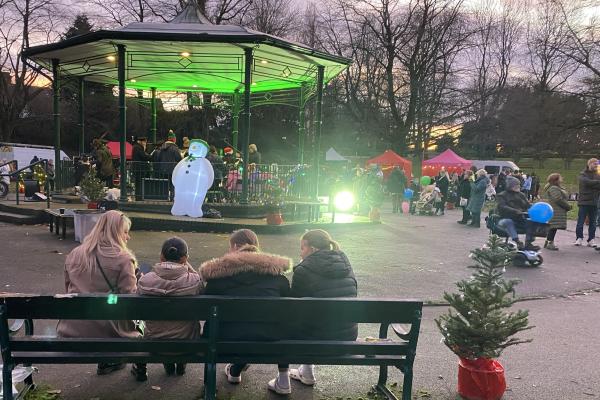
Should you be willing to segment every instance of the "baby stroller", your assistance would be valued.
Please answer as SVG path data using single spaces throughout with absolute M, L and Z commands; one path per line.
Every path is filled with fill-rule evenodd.
M 518 249 L 512 241 L 509 241 L 509 236 L 505 230 L 498 226 L 501 217 L 491 211 L 486 220 L 486 226 L 490 231 L 492 233 L 505 238 L 505 247 L 510 250 L 515 251 L 512 261 L 513 266 L 518 267 L 539 267 L 543 262 L 543 258 L 539 251 L 531 250 Z M 548 224 L 534 223 L 534 237 L 546 237 L 548 232 Z M 521 229 L 517 229 L 518 234 L 523 234 L 526 232 Z
M 419 199 L 415 203 L 415 213 L 418 215 L 434 215 L 435 207 L 436 202 L 441 200 L 441 194 L 438 188 L 425 188 L 420 194 Z

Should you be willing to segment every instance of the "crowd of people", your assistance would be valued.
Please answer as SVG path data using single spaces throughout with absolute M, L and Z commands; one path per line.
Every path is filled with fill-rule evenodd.
M 567 214 L 572 208 L 570 201 L 571 197 L 564 185 L 563 176 L 557 172 L 547 176 L 544 186 L 535 173 L 528 174 L 504 168 L 498 175 L 489 174 L 486 170 L 474 168 L 449 174 L 443 167 L 437 176 L 432 179 L 430 185 L 422 185 L 419 180 L 410 181 L 397 166 L 387 179 L 387 188 L 392 197 L 392 211 L 402 213 L 401 203 L 405 200 L 405 190 L 410 189 L 415 193 L 409 210 L 413 213 L 417 211 L 413 204 L 419 196 L 431 195 L 435 215 L 443 215 L 447 204 L 462 208 L 462 219 L 456 222 L 462 225 L 474 228 L 481 228 L 481 213 L 487 201 L 494 202 L 491 211 L 500 217 L 498 225 L 509 237 L 519 249 L 538 251 L 540 247 L 534 244 L 536 226 L 528 216 L 528 211 L 534 202 L 543 201 L 551 205 L 553 212 L 552 218 L 548 223 L 548 232 L 543 248 L 556 251 L 558 247 L 555 242 L 557 231 L 567 229 Z M 600 251 L 595 239 L 596 228 L 599 224 L 600 190 L 600 173 L 597 158 L 588 159 L 585 167 L 578 176 L 578 192 L 577 199 L 578 213 L 575 246 L 586 245 Z M 587 222 L 588 226 L 587 239 L 584 244 L 584 226 Z M 519 239 L 518 232 L 525 232 L 525 243 Z
M 67 256 L 65 264 L 65 288 L 67 293 L 118 293 L 168 297 L 172 296 L 207 295 L 266 297 L 316 297 L 325 298 L 357 296 L 357 283 L 351 264 L 337 242 L 324 230 L 308 230 L 300 239 L 300 262 L 295 266 L 289 280 L 285 274 L 292 268 L 291 258 L 263 252 L 256 234 L 245 228 L 234 232 L 229 236 L 227 253 L 221 257 L 204 262 L 196 270 L 189 262 L 189 246 L 183 239 L 176 237 L 167 238 L 160 250 L 160 258 L 148 273 L 140 273 L 134 253 L 128 247 L 130 220 L 121 212 L 113 210 L 103 214 L 89 235 Z M 91 337 L 165 339 L 191 339 L 200 337 L 203 333 L 202 321 L 146 321 L 144 330 L 133 321 L 96 321 L 60 320 L 57 327 L 58 336 L 69 338 Z M 260 340 L 267 341 L 281 339 L 356 340 L 358 333 L 356 324 L 333 324 L 316 326 L 308 321 L 296 321 L 289 328 L 248 322 L 234 323 L 222 323 L 218 330 L 220 336 L 233 340 Z M 316 381 L 314 365 L 304 365 L 294 368 L 282 363 L 275 378 L 267 382 L 268 389 L 280 394 L 291 394 L 290 378 L 312 387 Z M 242 373 L 248 368 L 248 364 L 227 364 L 224 371 L 230 384 L 239 384 L 242 380 Z M 137 381 L 143 382 L 148 378 L 146 364 L 133 364 L 131 371 Z M 166 375 L 184 375 L 186 370 L 185 364 L 163 364 Z M 98 364 L 97 375 L 104 375 L 124 368 L 125 364 Z
M 145 178 L 168 180 L 168 187 L 169 200 L 173 200 L 174 188 L 170 180 L 173 171 L 178 162 L 187 157 L 190 141 L 189 137 L 183 137 L 181 142 L 182 146 L 178 147 L 176 134 L 171 130 L 167 135 L 166 140 L 151 144 L 150 145 L 146 136 L 137 136 L 132 146 L 131 164 L 129 168 L 132 175 L 136 200 L 143 200 L 143 182 Z M 78 158 L 76 165 L 75 181 L 77 185 L 86 174 L 91 172 L 109 188 L 114 187 L 115 177 L 118 173 L 117 160 L 107 145 L 108 141 L 101 138 L 97 138 L 92 141 L 92 151 L 89 156 Z M 210 190 L 220 190 L 225 187 L 225 181 L 228 176 L 228 171 L 237 170 L 244 164 L 241 153 L 229 146 L 225 147 L 220 151 L 212 144 L 207 157 L 213 168 L 215 175 L 214 187 Z M 248 150 L 248 158 L 250 165 L 261 164 L 262 157 L 256 144 L 250 144 Z

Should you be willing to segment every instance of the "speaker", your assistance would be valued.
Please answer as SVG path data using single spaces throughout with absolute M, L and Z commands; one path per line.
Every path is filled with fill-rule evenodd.
M 24 185 L 24 194 L 26 198 L 32 198 L 37 191 L 38 193 L 40 189 L 39 185 L 39 182 L 35 180 L 25 180 L 23 181 Z

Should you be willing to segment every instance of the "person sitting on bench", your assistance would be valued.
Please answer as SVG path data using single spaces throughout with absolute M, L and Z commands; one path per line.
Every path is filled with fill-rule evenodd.
M 171 237 L 163 243 L 160 256 L 160 262 L 154 265 L 151 271 L 145 274 L 139 279 L 137 289 L 138 294 L 156 296 L 188 296 L 200 294 L 204 289 L 202 280 L 199 275 L 188 262 L 189 253 L 187 243 L 179 237 Z M 194 339 L 201 336 L 201 327 L 199 321 L 157 321 L 149 320 L 144 322 L 146 327 L 144 334 L 144 339 Z M 180 376 L 185 374 L 186 364 L 182 363 L 172 364 L 163 364 L 165 371 L 168 376 L 176 375 Z M 133 366 L 132 373 L 138 381 L 143 382 L 147 380 L 147 368 L 138 368 L 139 364 Z
M 534 224 L 527 218 L 527 214 L 530 204 L 524 194 L 520 192 L 520 181 L 516 178 L 510 176 L 506 178 L 506 190 L 497 195 L 497 211 L 501 219 L 498 221 L 498 226 L 505 231 L 516 244 L 520 250 L 529 250 L 536 251 L 541 248 L 533 244 L 534 239 Z M 526 238 L 524 244 L 519 240 L 518 231 L 525 231 Z

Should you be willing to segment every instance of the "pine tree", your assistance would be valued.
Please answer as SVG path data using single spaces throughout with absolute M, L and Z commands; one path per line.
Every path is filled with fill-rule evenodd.
M 476 264 L 471 267 L 475 270 L 470 279 L 457 282 L 458 293 L 445 293 L 444 298 L 456 312 L 450 310 L 435 321 L 443 336 L 445 344 L 459 357 L 468 359 L 489 358 L 497 358 L 506 347 L 532 341 L 513 338 L 516 333 L 532 328 L 528 323 L 528 310 L 520 310 L 513 312 L 505 311 L 515 303 L 515 286 L 520 282 L 516 280 L 504 280 L 503 272 L 513 253 L 503 247 L 503 239 L 493 234 L 483 248 L 473 250 L 470 255 Z

